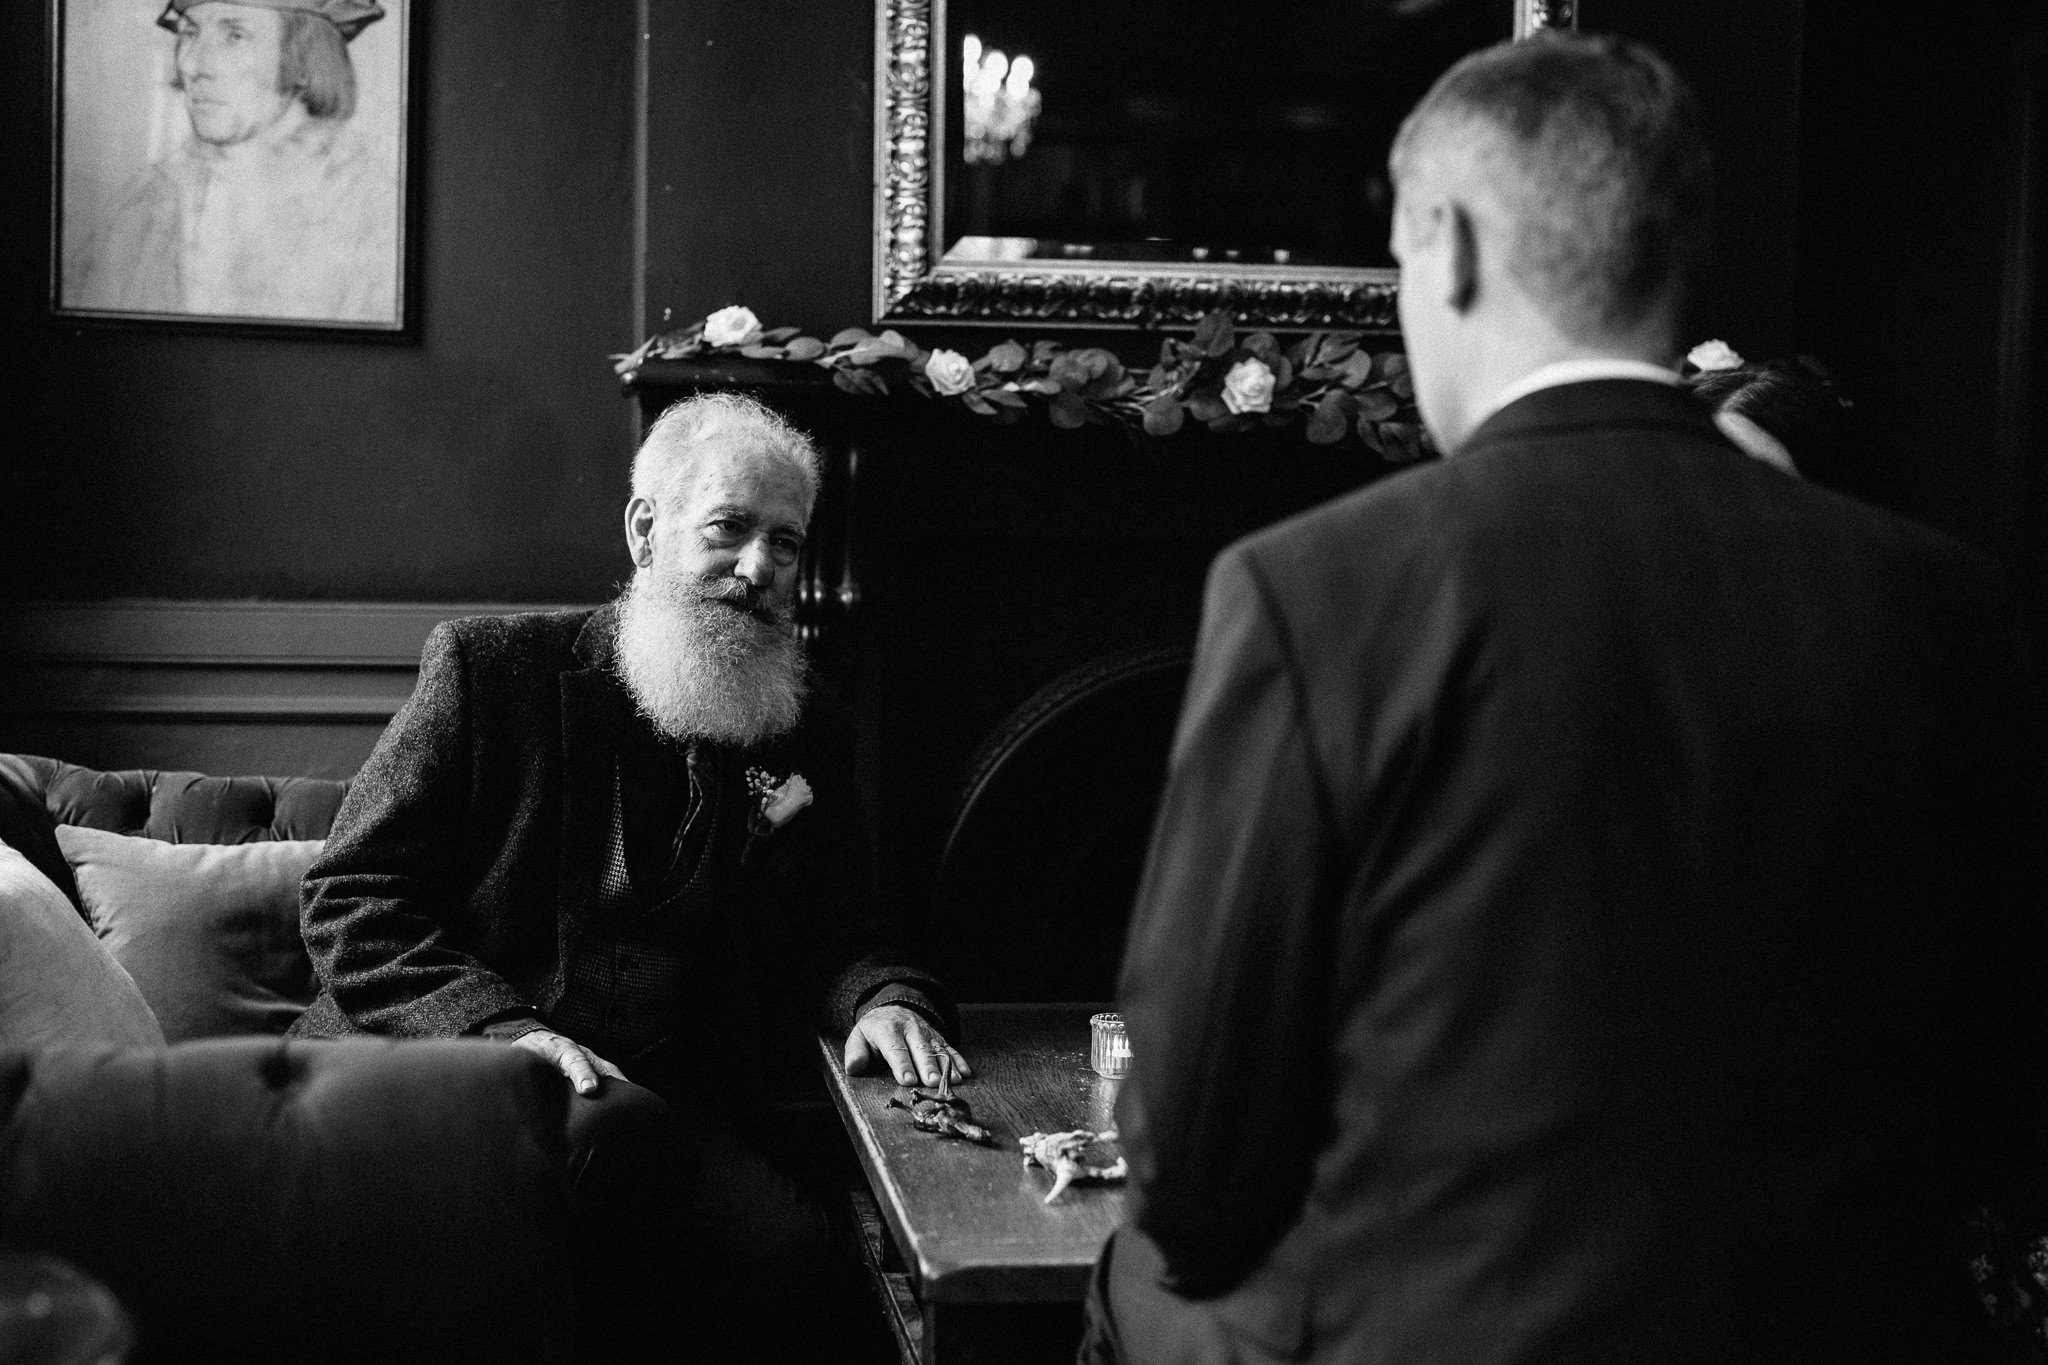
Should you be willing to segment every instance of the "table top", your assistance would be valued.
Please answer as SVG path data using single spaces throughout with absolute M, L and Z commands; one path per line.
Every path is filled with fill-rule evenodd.
M 955 1088 L 994 1136 L 993 1148 L 936 1136 L 913 1128 L 907 1111 L 886 1107 L 897 1083 L 883 1075 L 847 1076 L 842 1065 L 843 1040 L 819 1039 L 828 1085 L 887 1221 L 926 1302 L 1080 1301 L 1103 1242 L 1123 1220 L 1122 1185 L 1073 1184 L 1050 1206 L 1042 1202 L 1053 1180 L 1045 1169 L 1026 1168 L 1017 1141 L 1024 1133 L 1112 1129 L 1117 1082 L 1100 1079 L 1088 1065 L 1089 1015 L 1108 1006 L 1054 1005 L 969 1005 L 962 1008 L 962 1050 L 977 1074 Z M 1114 1143 L 1090 1149 L 1089 1160 L 1105 1164 L 1118 1154 Z

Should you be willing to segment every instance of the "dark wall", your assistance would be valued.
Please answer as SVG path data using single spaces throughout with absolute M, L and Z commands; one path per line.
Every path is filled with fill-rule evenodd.
M 1823 359 L 1856 401 L 1869 462 L 1865 475 L 1872 496 L 2015 561 L 2044 530 L 2026 491 L 2042 470 L 2038 431 L 2028 438 L 2023 388 L 2029 312 L 2039 309 L 2041 283 L 2029 268 L 2024 204 L 2027 84 L 2038 81 L 2048 15 L 2038 4 L 1988 0 L 1964 23 L 1905 25 L 1878 23 L 1857 0 L 1808 0 L 1798 302 L 1801 346 Z M 2031 175 L 2048 172 L 2037 144 Z
M 869 0 L 710 0 L 700 4 L 652 0 L 649 21 L 648 199 L 646 298 L 649 323 L 688 323 L 726 304 L 745 303 L 771 326 L 792 325 L 829 332 L 869 321 L 872 265 L 874 4 Z
M 864 0 L 647 5 L 648 143 L 644 277 L 633 260 L 636 7 L 627 0 L 521 0 L 489 7 L 419 5 L 425 72 L 421 339 L 414 345 L 231 337 L 53 326 L 41 318 L 47 266 L 47 105 L 40 42 L 12 44 L 4 57 L 8 184 L 30 187 L 0 204 L 9 250 L 3 304 L 32 356 L 8 375 L 24 430 L 1 478 L 0 534 L 12 563 L 0 590 L 6 597 L 261 597 L 281 599 L 587 600 L 605 593 L 620 571 L 616 515 L 635 428 L 604 359 L 634 342 L 637 317 L 689 319 L 743 301 L 770 321 L 827 330 L 868 319 L 871 268 L 873 7 Z M 1651 37 L 1708 93 L 1730 182 L 1746 187 L 1742 210 L 1722 214 L 1729 267 L 1709 290 L 1703 326 L 1775 345 L 1789 330 L 1797 8 L 1752 1 L 1716 7 L 1711 25 L 1644 0 L 1589 6 L 1585 22 Z
M 9 334 L 30 344 L 9 371 L 10 412 L 19 415 L 0 481 L 0 534 L 10 561 L 0 597 L 266 597 L 286 599 L 590 600 L 605 593 L 624 565 L 616 521 L 636 426 L 604 359 L 634 342 L 635 6 L 627 0 L 526 0 L 482 6 L 415 3 L 425 64 L 421 288 L 423 328 L 417 344 L 231 337 L 55 326 L 41 319 L 47 267 L 47 105 L 41 42 L 11 42 L 3 55 L 9 191 L 0 202 L 9 256 L 4 285 Z
M 648 318 L 686 323 L 728 303 L 746 303 L 768 323 L 828 331 L 870 319 L 874 7 L 860 0 L 822 4 L 768 0 L 758 4 L 656 5 L 650 28 Z M 1635 36 L 1658 46 L 1701 91 L 1728 193 L 1716 218 L 1720 260 L 1700 294 L 1698 327 L 1773 349 L 1791 342 L 1801 6 L 1740 0 L 1711 7 L 1674 6 L 1654 0 L 1593 0 L 1580 6 L 1583 27 Z M 1154 343 L 1132 345 L 1132 353 L 1157 352 Z

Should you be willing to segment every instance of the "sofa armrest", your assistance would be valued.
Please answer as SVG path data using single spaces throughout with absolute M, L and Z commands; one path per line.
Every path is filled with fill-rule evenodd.
M 568 1089 L 553 1071 L 527 1053 L 484 1042 L 293 1041 L 233 1037 L 155 1050 L 95 1046 L 0 1053 L 0 1242 L 69 1259 L 110 1286 L 136 1318 L 143 1360 L 547 1360 L 568 1358 L 572 1342 L 571 1210 L 564 1136 Z

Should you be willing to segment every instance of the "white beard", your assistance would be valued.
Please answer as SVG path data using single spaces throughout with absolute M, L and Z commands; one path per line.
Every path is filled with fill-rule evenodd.
M 741 610 L 727 604 L 741 596 L 726 586 L 744 583 L 736 578 L 706 580 L 639 569 L 620 602 L 617 668 L 640 713 L 671 739 L 700 737 L 744 747 L 787 731 L 797 723 L 807 691 L 807 665 L 789 608 Z

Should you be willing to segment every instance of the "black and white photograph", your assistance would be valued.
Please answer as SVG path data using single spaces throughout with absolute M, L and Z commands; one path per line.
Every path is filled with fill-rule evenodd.
M 23 0 L 0 66 L 0 299 L 8 440 L 0 460 L 0 1365 L 2048 1365 L 2048 5 L 1998 0 L 1894 14 L 1863 0 L 1118 0 Z
M 170 0 L 160 10 L 149 0 L 53 0 L 61 48 L 55 57 L 57 187 L 54 300 L 58 312 L 69 316 L 279 324 L 396 331 L 404 317 L 409 0 L 332 0 L 307 7 L 256 0 Z

